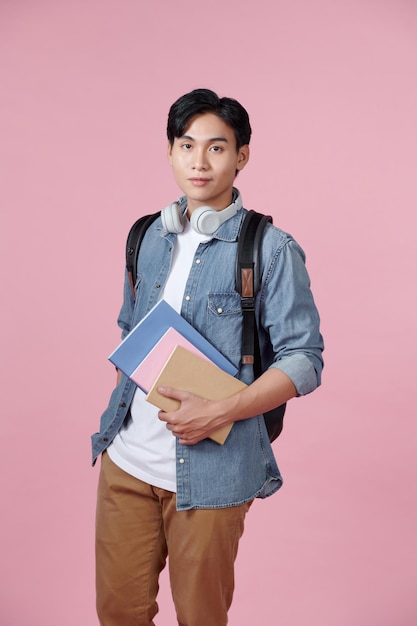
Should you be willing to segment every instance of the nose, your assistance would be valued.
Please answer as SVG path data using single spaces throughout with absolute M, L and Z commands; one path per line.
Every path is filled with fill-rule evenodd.
M 207 165 L 206 153 L 204 149 L 195 149 L 193 152 L 193 169 L 195 169 L 198 171 L 203 171 L 207 169 L 208 163 Z

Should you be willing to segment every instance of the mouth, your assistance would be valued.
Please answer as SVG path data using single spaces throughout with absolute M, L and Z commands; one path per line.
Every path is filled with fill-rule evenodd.
M 198 187 L 200 187 L 206 185 L 210 180 L 209 178 L 195 177 L 187 179 L 192 183 L 192 184 Z

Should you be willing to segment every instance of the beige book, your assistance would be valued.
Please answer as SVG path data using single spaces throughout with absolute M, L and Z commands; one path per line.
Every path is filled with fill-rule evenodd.
M 181 403 L 174 399 L 165 397 L 158 393 L 157 388 L 161 386 L 169 386 L 184 391 L 188 391 L 209 400 L 220 400 L 231 396 L 245 388 L 246 384 L 225 372 L 213 363 L 204 359 L 181 346 L 176 346 L 155 381 L 146 398 L 148 402 L 167 412 L 177 410 Z M 233 425 L 232 423 L 212 433 L 209 438 L 220 444 L 224 443 Z

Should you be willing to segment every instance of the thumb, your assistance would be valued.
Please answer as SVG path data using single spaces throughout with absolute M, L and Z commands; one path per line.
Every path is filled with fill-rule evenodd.
M 179 390 L 172 387 L 166 386 L 160 386 L 159 388 L 158 386 L 158 391 L 161 395 L 175 399 L 181 402 L 182 401 L 189 397 L 189 393 L 188 392 Z

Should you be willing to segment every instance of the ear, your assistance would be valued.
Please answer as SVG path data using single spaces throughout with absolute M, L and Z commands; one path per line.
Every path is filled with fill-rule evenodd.
M 171 166 L 172 164 L 172 147 L 169 141 L 168 140 L 167 149 L 167 157 L 170 164 Z
M 237 159 L 236 170 L 240 171 L 245 167 L 249 160 L 250 152 L 249 145 L 242 145 L 238 152 Z

